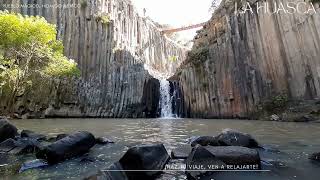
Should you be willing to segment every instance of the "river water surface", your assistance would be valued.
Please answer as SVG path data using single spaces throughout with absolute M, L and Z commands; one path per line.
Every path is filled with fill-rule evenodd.
M 96 136 L 103 136 L 108 137 L 117 143 L 104 146 L 96 145 L 90 152 L 88 156 L 91 161 L 80 161 L 84 158 L 79 158 L 71 160 L 39 170 L 30 170 L 23 173 L 7 177 L 7 179 L 76 179 L 92 174 L 98 170 L 108 167 L 111 163 L 116 161 L 127 151 L 128 147 L 141 144 L 158 143 L 164 143 L 169 153 L 172 149 L 187 147 L 187 139 L 192 136 L 209 135 L 215 136 L 224 129 L 229 128 L 250 134 L 257 139 L 258 142 L 269 150 L 259 152 L 263 160 L 276 164 L 277 168 L 271 169 L 271 172 L 257 173 L 228 173 L 233 180 L 238 179 L 292 179 L 315 180 L 320 179 L 320 165 L 308 160 L 308 155 L 313 152 L 320 152 L 320 123 L 297 123 L 258 121 L 236 120 L 213 120 L 191 119 L 44 119 L 38 120 L 34 120 L 17 120 L 11 121 L 20 129 L 26 129 L 52 136 L 62 133 L 70 133 L 81 130 L 89 131 Z M 183 172 L 170 172 L 159 179 L 185 179 Z M 227 179 L 227 177 L 220 179 Z

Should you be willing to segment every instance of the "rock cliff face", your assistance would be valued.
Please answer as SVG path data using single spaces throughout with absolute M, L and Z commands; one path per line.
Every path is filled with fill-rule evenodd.
M 58 38 L 62 40 L 65 47 L 64 54 L 70 58 L 75 59 L 81 71 L 81 79 L 59 81 L 59 86 L 48 85 L 44 87 L 34 89 L 33 93 L 19 97 L 17 101 L 17 113 L 22 114 L 46 114 L 47 116 L 80 117 L 155 117 L 158 106 L 157 97 L 160 91 L 153 91 L 160 84 L 153 79 L 145 68 L 146 65 L 154 70 L 163 71 L 173 74 L 185 57 L 186 50 L 163 36 L 148 17 L 139 17 L 130 1 L 124 0 L 0 0 L 0 8 L 26 15 L 37 15 L 42 16 L 52 23 L 57 25 Z M 34 95 L 38 96 L 42 95 L 36 102 Z M 153 93 L 153 98 L 148 97 Z M 176 59 L 175 62 L 169 59 Z
M 257 12 L 256 3 L 263 3 L 264 1 L 257 1 L 251 2 L 253 12 L 235 13 L 235 5 L 234 1 L 225 0 L 221 5 L 212 18 L 199 33 L 196 37 L 194 46 L 185 63 L 176 74 L 175 78 L 180 84 L 184 97 L 185 109 L 187 116 L 208 118 L 217 117 L 250 117 L 258 104 L 267 99 L 282 93 L 286 93 L 291 100 L 302 100 L 319 98 L 320 94 L 320 13 L 319 4 L 314 4 L 316 12 L 310 11 L 305 14 L 301 13 L 289 14 L 282 11 L 272 14 L 268 14 L 261 10 Z M 267 0 L 271 13 L 274 6 L 274 1 Z M 290 1 L 284 0 L 279 0 L 275 3 L 286 5 Z M 301 0 L 297 0 L 293 2 L 304 2 Z

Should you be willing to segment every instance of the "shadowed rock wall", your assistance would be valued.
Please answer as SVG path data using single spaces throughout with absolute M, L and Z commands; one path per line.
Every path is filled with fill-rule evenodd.
M 288 94 L 290 99 L 302 100 L 319 98 L 320 92 L 320 15 L 319 4 L 315 4 L 316 13 L 301 14 L 297 13 L 292 14 L 280 12 L 273 14 L 267 14 L 262 11 L 257 12 L 253 3 L 253 13 L 248 12 L 235 14 L 235 1 L 225 0 L 212 18 L 198 34 L 195 39 L 195 44 L 186 61 L 174 78 L 179 81 L 184 95 L 185 110 L 190 117 L 202 117 L 206 118 L 221 117 L 227 118 L 232 117 L 250 117 L 257 104 L 280 93 Z M 272 9 L 274 2 L 286 4 L 288 0 L 279 0 L 275 1 L 267 0 Z M 293 2 L 302 2 L 297 0 Z M 262 3 L 265 1 L 257 1 Z
M 64 54 L 76 61 L 81 71 L 81 78 L 72 80 L 62 80 L 55 86 L 51 85 L 45 86 L 47 90 L 36 88 L 31 92 L 17 99 L 17 114 L 27 114 L 43 113 L 47 116 L 76 117 L 144 117 L 154 111 L 146 108 L 145 104 L 154 104 L 153 100 L 148 103 L 146 86 L 152 89 L 158 83 L 148 83 L 154 80 L 144 68 L 145 64 L 159 71 L 163 71 L 173 74 L 176 69 L 185 58 L 186 49 L 174 43 L 162 35 L 149 18 L 139 17 L 130 1 L 123 0 L 0 0 L 0 8 L 26 15 L 36 15 L 43 16 L 51 23 L 56 24 L 58 32 L 58 38 L 62 40 L 65 47 Z M 44 97 L 43 100 L 33 101 L 34 95 Z M 169 59 L 174 55 L 178 60 L 174 62 Z

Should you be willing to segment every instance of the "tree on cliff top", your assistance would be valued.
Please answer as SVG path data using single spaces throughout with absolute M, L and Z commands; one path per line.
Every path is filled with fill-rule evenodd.
M 57 78 L 69 76 L 79 75 L 79 71 L 75 62 L 70 60 L 63 55 L 63 44 L 56 39 L 56 29 L 54 25 L 48 23 L 44 18 L 28 16 L 24 16 L 0 11 L 0 97 L 5 96 L 8 100 L 8 110 L 10 110 L 15 101 L 16 96 L 20 94 L 35 81 L 43 80 L 47 81 L 50 78 Z

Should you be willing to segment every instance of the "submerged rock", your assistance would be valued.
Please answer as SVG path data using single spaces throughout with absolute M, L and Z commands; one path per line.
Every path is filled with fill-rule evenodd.
M 84 179 L 87 180 L 128 180 L 128 178 L 125 172 L 124 172 L 122 167 L 119 162 L 112 164 L 108 169 L 103 171 L 99 171 L 96 175 L 91 176 L 87 178 Z
M 207 145 L 214 146 L 219 146 L 219 143 L 217 138 L 212 136 L 202 136 L 200 137 L 199 137 L 195 139 L 191 142 L 191 146 L 193 147 L 197 145 L 198 144 L 202 145 L 203 146 L 209 146 Z
M 260 147 L 258 143 L 251 135 L 240 132 L 233 130 L 229 129 L 225 129 L 221 134 L 217 136 L 218 143 L 222 146 L 241 146 L 251 148 L 255 148 Z
M 22 138 L 30 138 L 35 139 L 40 141 L 41 140 L 46 140 L 46 136 L 42 134 L 39 134 L 29 130 L 22 130 L 21 135 Z
M 13 125 L 7 120 L 5 119 L 0 119 L 0 142 L 2 142 L 10 138 L 14 138 L 18 133 L 17 132 L 17 128 Z
M 314 153 L 309 156 L 309 159 L 313 160 L 318 161 L 320 162 L 320 152 L 316 153 Z
M 42 159 L 37 159 L 23 163 L 19 171 L 19 173 L 21 173 L 25 171 L 30 169 L 34 169 L 42 167 L 44 167 L 48 166 L 48 165 L 47 161 L 46 161 Z
M 155 170 L 153 171 L 128 171 L 126 172 L 128 179 L 136 180 L 137 179 L 153 179 L 162 172 L 162 171 L 167 163 L 170 159 L 170 157 L 167 152 L 163 144 L 159 144 L 155 145 L 146 145 L 136 146 L 129 149 L 119 161 L 119 162 L 124 170 Z
M 21 166 L 21 163 L 18 161 L 16 157 L 10 154 L 6 153 L 0 153 L 0 179 L 5 179 L 5 177 L 9 175 L 10 176 L 17 173 L 19 170 Z
M 96 144 L 105 145 L 106 144 L 113 143 L 115 142 L 105 137 L 98 137 L 100 138 L 96 138 Z
M 68 136 L 45 147 L 39 151 L 36 155 L 37 158 L 41 159 L 45 159 L 47 160 L 49 164 L 54 164 L 62 161 L 68 159 L 87 153 L 95 144 L 95 138 L 92 134 L 88 132 L 82 131 Z

